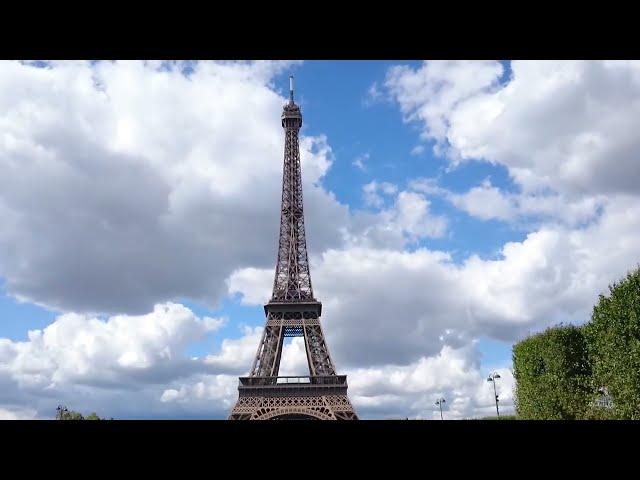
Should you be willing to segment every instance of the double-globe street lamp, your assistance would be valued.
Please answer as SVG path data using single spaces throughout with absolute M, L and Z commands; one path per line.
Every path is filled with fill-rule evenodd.
M 446 401 L 445 399 L 441 397 L 435 403 L 435 405 L 439 406 L 440 410 L 441 421 L 442 420 L 443 420 L 442 404 L 447 402 Z
M 496 388 L 496 379 L 497 379 L 501 378 L 499 374 L 496 372 L 492 372 L 494 373 L 490 374 L 487 380 L 488 382 L 492 382 L 493 384 L 495 400 L 497 415 L 499 419 L 499 409 L 498 404 L 499 400 Z
M 57 413 L 56 418 L 59 420 L 64 420 L 66 415 L 70 412 L 69 411 L 67 408 L 60 405 L 56 408 Z

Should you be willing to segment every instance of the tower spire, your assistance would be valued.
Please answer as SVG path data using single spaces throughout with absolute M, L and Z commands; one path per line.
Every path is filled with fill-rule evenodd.
M 288 103 L 293 104 L 294 102 L 294 79 L 293 75 L 291 75 L 289 76 L 290 96 L 290 102 Z

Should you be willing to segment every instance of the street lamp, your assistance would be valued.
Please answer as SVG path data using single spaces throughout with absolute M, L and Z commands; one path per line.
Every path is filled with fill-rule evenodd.
M 443 403 L 447 403 L 445 399 L 441 397 L 435 403 L 435 405 L 439 406 L 440 412 L 441 420 L 443 420 L 442 405 Z
M 496 389 L 496 379 L 497 379 L 501 378 L 499 374 L 497 372 L 493 372 L 495 373 L 490 374 L 487 380 L 488 381 L 493 383 L 495 400 L 497 415 L 499 419 L 499 409 L 498 404 L 499 400 L 498 395 Z
M 60 420 L 64 420 L 65 414 L 69 413 L 67 408 L 60 405 L 58 405 L 57 409 L 56 407 L 57 415 L 57 419 Z

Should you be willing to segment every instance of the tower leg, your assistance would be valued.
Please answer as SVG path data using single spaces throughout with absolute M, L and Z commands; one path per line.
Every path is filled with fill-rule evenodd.
M 284 337 L 284 328 L 280 325 L 278 326 L 266 326 L 263 335 L 250 376 L 277 376 L 281 357 Z
M 335 375 L 335 369 L 332 362 L 327 345 L 325 341 L 321 326 L 319 324 L 313 325 L 304 324 L 304 335 L 310 372 L 314 375 Z

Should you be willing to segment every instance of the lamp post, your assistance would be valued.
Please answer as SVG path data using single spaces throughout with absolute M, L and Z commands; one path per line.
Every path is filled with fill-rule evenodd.
M 443 420 L 442 404 L 447 402 L 446 401 L 445 399 L 441 397 L 435 403 L 438 407 L 439 405 L 441 420 Z
M 497 392 L 496 387 L 496 379 L 501 378 L 499 374 L 496 372 L 492 372 L 494 373 L 490 374 L 487 380 L 488 381 L 493 383 L 494 393 L 495 398 L 496 410 L 498 418 L 499 418 L 499 410 L 498 403 L 499 401 Z
M 67 408 L 60 405 L 56 408 L 57 414 L 57 419 L 60 420 L 64 420 L 65 414 L 68 413 L 68 409 Z

